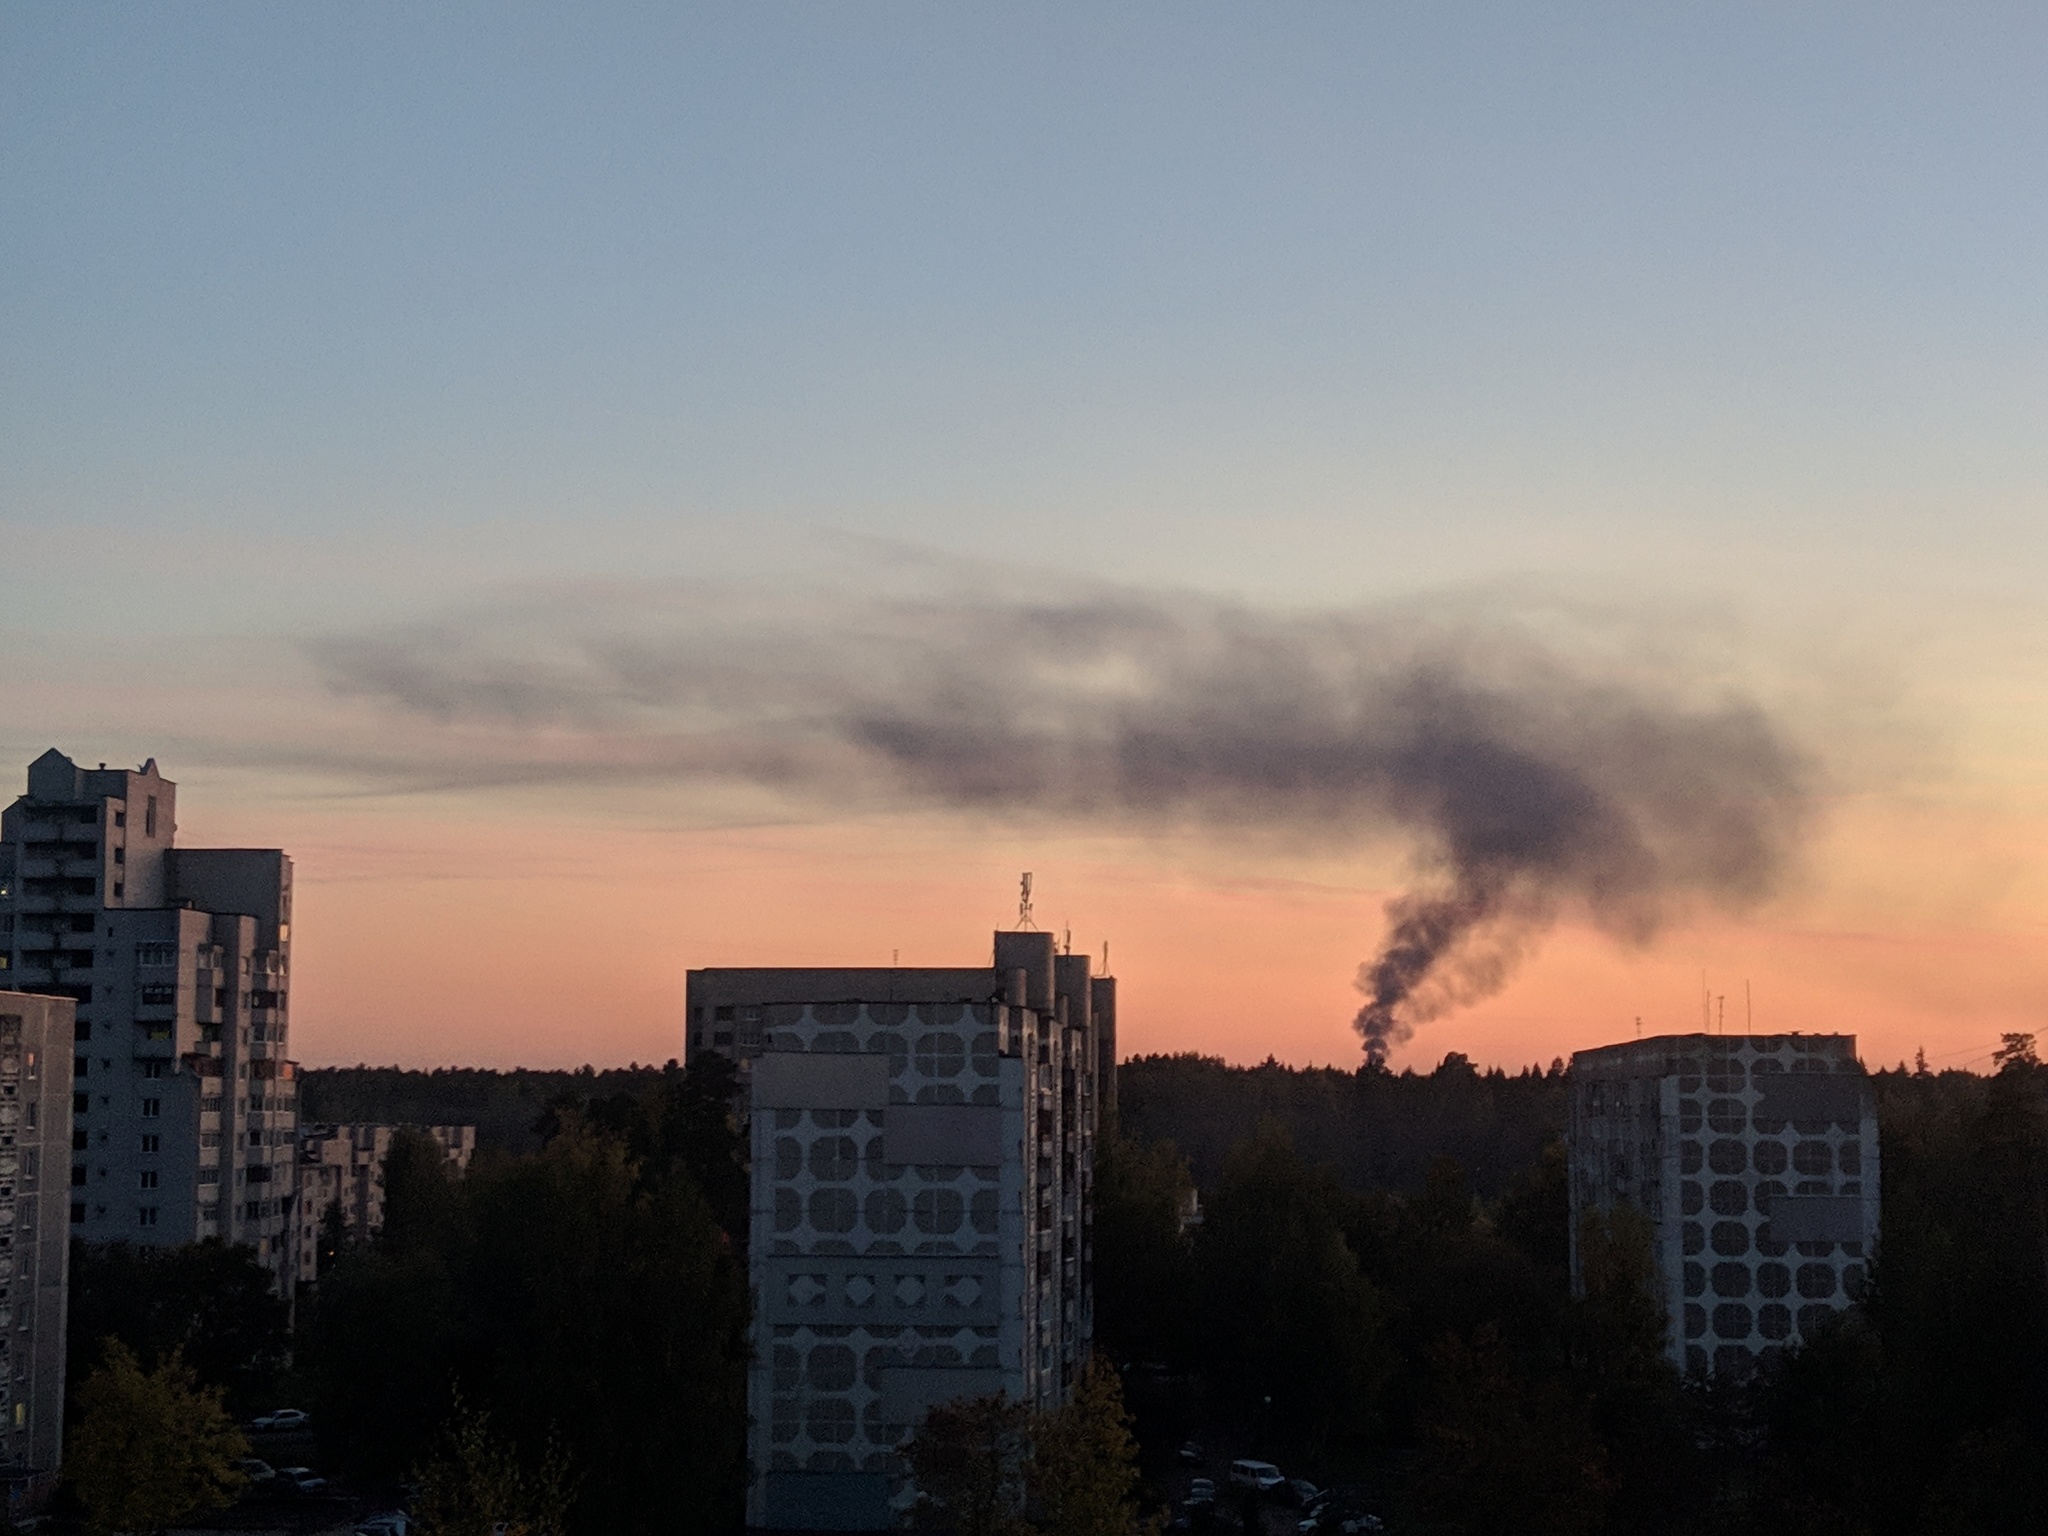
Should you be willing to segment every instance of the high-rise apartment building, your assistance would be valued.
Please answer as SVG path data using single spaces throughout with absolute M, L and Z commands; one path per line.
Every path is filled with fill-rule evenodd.
M 69 1215 L 74 1236 L 168 1245 L 212 1237 L 253 1246 L 264 1265 L 281 1274 L 287 1262 L 297 1110 L 295 1068 L 287 1053 L 292 865 L 280 850 L 175 848 L 176 787 L 149 760 L 138 769 L 83 769 L 53 749 L 29 766 L 27 789 L 0 817 L 0 950 L 11 986 L 76 1001 Z
M 66 1180 L 72 1104 L 69 1079 L 75 1005 L 67 999 L 0 991 L 0 1481 L 4 1481 L 10 1521 L 33 1511 L 54 1487 L 61 1457 L 65 1391 L 69 1224 Z
M 749 1373 L 749 1526 L 772 1529 L 879 1529 L 891 1526 L 912 1496 L 897 1448 L 934 1404 L 994 1393 L 1043 1409 L 1062 1403 L 1092 1343 L 1092 1178 L 1097 1113 L 1115 1064 L 1115 987 L 1082 957 L 1058 954 L 1048 933 L 997 932 L 992 966 L 968 969 L 695 970 L 687 975 L 687 1052 L 729 1054 L 745 1072 L 751 1158 L 750 1280 L 754 1293 L 754 1362 Z
M 1579 1221 L 1585 1214 L 1630 1204 L 1652 1224 L 1658 1287 L 1669 1318 L 1667 1349 L 1673 1361 L 1690 1374 L 1747 1370 L 1762 1352 L 1799 1341 L 1823 1318 L 1861 1296 L 1879 1220 L 1879 1144 L 1873 1097 L 1851 1035 L 1723 1035 L 1700 1034 L 1652 1038 L 1576 1053 L 1572 1063 L 1568 1140 L 1573 1283 L 1579 1283 Z
M 451 1170 L 466 1172 L 476 1147 L 475 1125 L 405 1126 L 369 1123 L 301 1125 L 298 1132 L 297 1203 L 293 1219 L 293 1256 L 290 1271 L 301 1284 L 317 1280 L 322 1226 L 336 1210 L 353 1241 L 365 1241 L 380 1233 L 384 1223 L 384 1164 L 394 1136 L 401 1130 L 415 1129 L 441 1146 Z

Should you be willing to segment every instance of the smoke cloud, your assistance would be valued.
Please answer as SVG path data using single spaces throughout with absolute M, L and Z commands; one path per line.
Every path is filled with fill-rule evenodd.
M 308 651 L 329 686 L 524 754 L 518 777 L 610 774 L 745 782 L 817 806 L 913 805 L 1097 823 L 1163 834 L 1247 833 L 1337 849 L 1396 834 L 1414 849 L 1413 887 L 1389 904 L 1382 945 L 1359 969 L 1357 1029 L 1373 1063 L 1430 1018 L 1498 991 L 1550 923 L 1573 913 L 1625 943 L 1645 943 L 1676 915 L 1702 904 L 1734 909 L 1767 897 L 1781 880 L 1809 816 L 1811 765 L 1764 709 L 1699 669 L 1564 643 L 1540 624 L 1390 609 L 1281 613 L 1181 595 L 1106 591 L 1063 603 L 827 593 L 768 602 L 742 594 L 612 589 L 552 595 L 508 611 L 318 641 Z

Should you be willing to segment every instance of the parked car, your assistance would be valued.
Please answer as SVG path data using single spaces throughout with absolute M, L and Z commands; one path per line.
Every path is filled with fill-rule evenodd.
M 302 1410 L 287 1408 L 276 1410 L 253 1420 L 250 1426 L 252 1430 L 268 1432 L 303 1429 L 309 1422 L 309 1416 Z
M 358 1521 L 353 1531 L 353 1536 L 409 1536 L 412 1528 L 410 1518 L 405 1512 L 393 1510 L 371 1514 Z
M 324 1494 L 328 1488 L 327 1480 L 305 1467 L 285 1467 L 277 1470 L 274 1481 L 284 1491 L 305 1495 Z
M 1283 1503 L 1308 1510 L 1316 1503 L 1321 1491 L 1308 1478 L 1287 1478 L 1274 1492 L 1274 1497 Z
M 1262 1493 L 1269 1493 L 1283 1486 L 1287 1481 L 1276 1465 L 1268 1462 L 1240 1458 L 1231 1463 L 1228 1478 L 1233 1486 L 1252 1490 Z
M 238 1459 L 235 1463 L 236 1469 L 244 1475 L 252 1485 L 269 1482 L 275 1475 L 275 1471 L 269 1463 L 257 1458 L 250 1457 Z
M 1215 1502 L 1217 1492 L 1215 1483 L 1208 1477 L 1196 1477 L 1191 1480 L 1188 1494 L 1185 1502 L 1189 1505 Z
M 1205 1460 L 1201 1446 L 1196 1442 L 1191 1440 L 1179 1447 L 1178 1458 L 1185 1466 L 1200 1466 Z

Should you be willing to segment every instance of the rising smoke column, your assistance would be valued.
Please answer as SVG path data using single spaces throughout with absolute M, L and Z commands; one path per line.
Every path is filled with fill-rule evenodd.
M 1774 889 L 1808 820 L 1811 765 L 1761 707 L 1680 667 L 1648 672 L 1629 646 L 1555 654 L 1533 630 L 1500 619 L 1363 609 L 1281 614 L 1185 595 L 1099 591 L 1065 603 L 924 595 L 787 602 L 618 588 L 313 643 L 307 650 L 329 684 L 431 723 L 409 750 L 437 761 L 393 765 L 439 785 L 467 771 L 506 779 L 740 781 L 822 809 L 935 808 L 1062 824 L 1085 822 L 1162 838 L 1221 834 L 1292 847 L 1345 848 L 1404 838 L 1416 862 L 1413 886 L 1389 905 L 1382 944 L 1360 968 L 1358 1027 L 1368 1061 L 1379 1063 L 1421 1023 L 1498 990 L 1551 922 L 1570 912 L 1625 943 L 1646 943 L 1670 917 L 1698 904 L 1740 909 Z

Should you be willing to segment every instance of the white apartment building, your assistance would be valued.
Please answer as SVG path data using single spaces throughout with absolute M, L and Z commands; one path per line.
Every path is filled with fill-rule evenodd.
M 1879 1224 L 1879 1142 L 1873 1095 L 1851 1035 L 1723 1035 L 1697 1034 L 1646 1039 L 1575 1053 L 1572 1064 L 1568 1139 L 1573 1283 L 1580 1284 L 1578 1229 L 1583 1214 L 1631 1204 L 1652 1223 L 1659 1290 L 1669 1319 L 1667 1353 L 1689 1375 L 1744 1371 L 1763 1353 L 1801 1340 L 1824 1318 L 1861 1296 Z
M 6 1518 L 15 1522 L 34 1512 L 54 1487 L 60 1466 L 64 1419 L 69 1231 L 66 1174 L 71 1127 L 70 1067 L 74 1010 L 71 1000 L 0 991 L 0 1482 L 6 1487 Z
M 736 1058 L 746 1075 L 752 1193 L 749 1274 L 754 1293 L 754 1362 L 749 1375 L 749 1527 L 782 1530 L 891 1528 L 914 1496 L 897 1449 L 934 1404 L 997 1392 L 1042 1409 L 1061 1404 L 1092 1343 L 1093 1154 L 1097 1117 L 1115 1062 L 1115 986 L 1041 932 L 997 932 L 992 966 L 967 969 L 695 970 L 688 974 L 688 1054 L 716 1051 Z
M 0 818 L 0 983 L 76 1002 L 69 1213 L 73 1236 L 169 1245 L 211 1237 L 249 1245 L 282 1280 L 288 1257 L 297 1113 L 295 1067 L 287 1054 L 292 863 L 280 850 L 175 848 L 176 787 L 149 760 L 138 769 L 83 769 L 53 749 L 29 766 L 27 790 Z

